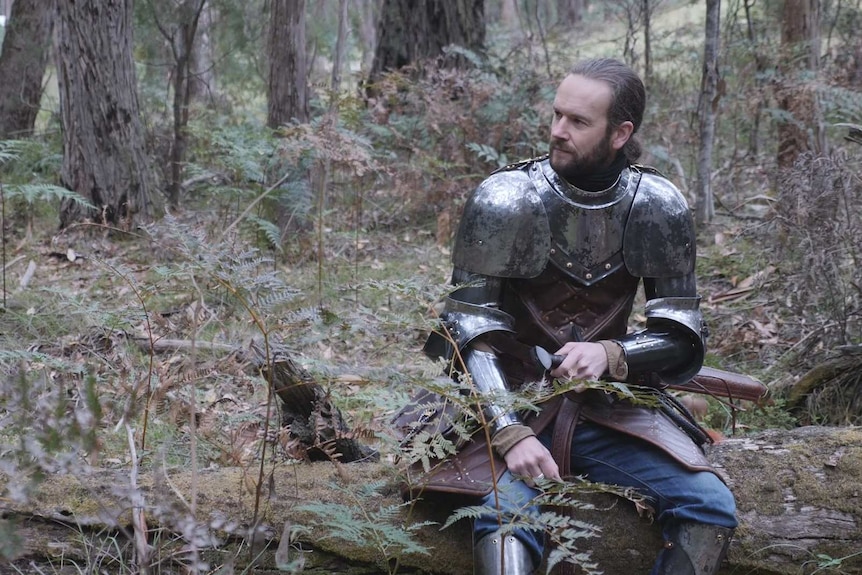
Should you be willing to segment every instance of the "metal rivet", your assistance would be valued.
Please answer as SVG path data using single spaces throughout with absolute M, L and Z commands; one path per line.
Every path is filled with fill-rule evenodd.
M 567 268 L 570 269 L 574 266 L 573 265 L 571 262 L 568 262 L 566 265 Z
M 556 254 L 556 250 L 555 248 L 551 248 L 550 253 L 552 255 Z
M 479 240 L 477 243 L 477 245 L 481 246 L 484 245 L 484 241 L 483 240 Z
M 589 273 L 588 272 L 585 276 L 586 280 L 587 278 L 588 280 L 593 278 L 593 274 Z
M 611 265 L 610 263 L 606 263 L 605 265 L 605 269 L 608 270 L 610 270 L 612 266 Z

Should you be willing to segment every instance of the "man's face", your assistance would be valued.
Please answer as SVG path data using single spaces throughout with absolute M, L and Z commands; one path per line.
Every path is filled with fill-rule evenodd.
M 605 82 L 578 75 L 569 75 L 560 83 L 554 102 L 554 117 L 551 125 L 550 150 L 550 164 L 559 175 L 569 181 L 576 181 L 578 177 L 593 174 L 608 167 L 616 156 L 617 152 L 628 139 L 628 134 L 618 134 L 619 128 L 612 129 L 608 123 L 608 110 L 612 96 L 611 86 Z

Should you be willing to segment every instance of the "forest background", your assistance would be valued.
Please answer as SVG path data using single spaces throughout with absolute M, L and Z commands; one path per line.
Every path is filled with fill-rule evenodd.
M 175 572 L 233 572 L 233 554 L 205 556 L 219 533 L 239 537 L 248 553 L 263 525 L 269 466 L 294 466 L 317 454 L 337 462 L 341 443 L 319 435 L 304 439 L 284 424 L 285 405 L 273 388 L 273 360 L 288 358 L 299 377 L 320 386 L 325 404 L 345 417 L 340 438 L 374 446 L 391 471 L 380 481 L 348 489 L 371 499 L 400 476 L 389 420 L 415 389 L 439 386 L 438 368 L 420 356 L 421 343 L 434 325 L 434 304 L 447 292 L 450 242 L 466 195 L 490 170 L 546 152 L 553 91 L 568 66 L 583 56 L 622 58 L 643 75 L 650 100 L 642 133 L 646 163 L 666 173 L 688 197 L 698 225 L 698 275 L 710 331 L 708 364 L 758 377 L 770 387 L 770 402 L 738 412 L 710 399 L 704 422 L 724 435 L 802 426 L 858 426 L 862 417 L 862 290 L 858 270 L 862 253 L 862 8 L 858 0 L 706 0 L 423 0 L 136 0 L 5 0 L 0 67 L 0 198 L 2 202 L 2 313 L 0 317 L 0 446 L 4 504 L 24 505 L 47 478 L 112 470 L 124 473 L 131 516 L 128 527 L 82 536 L 84 551 L 44 560 L 50 572 Z M 198 517 L 195 486 L 180 513 L 137 488 L 138 473 L 190 471 L 201 485 L 207 469 L 243 469 L 237 489 L 253 495 L 253 519 Z M 375 531 L 379 570 L 397 572 L 399 554 L 427 552 L 410 538 L 419 524 Z M 347 507 L 310 506 L 311 522 L 334 537 L 338 525 L 386 525 L 394 509 L 360 520 Z M 31 561 L 13 513 L 0 520 L 0 554 L 20 573 Z M 286 551 L 275 561 L 281 571 L 300 572 L 304 559 Z M 285 525 L 282 540 L 297 546 L 312 526 Z

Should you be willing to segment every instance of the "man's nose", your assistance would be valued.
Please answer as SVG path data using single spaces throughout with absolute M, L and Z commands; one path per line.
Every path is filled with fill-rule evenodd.
M 565 119 L 561 118 L 552 122 L 550 134 L 553 138 L 563 140 L 567 139 L 567 133 L 565 129 Z

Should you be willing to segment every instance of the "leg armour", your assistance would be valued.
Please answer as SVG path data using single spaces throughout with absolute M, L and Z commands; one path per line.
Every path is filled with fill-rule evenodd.
M 526 546 L 518 539 L 510 533 L 503 535 L 498 531 L 484 536 L 475 543 L 473 549 L 474 575 L 529 575 L 533 573 L 535 567 Z
M 667 531 L 668 536 L 660 553 L 652 572 L 653 575 L 714 575 L 718 570 L 728 550 L 734 530 L 729 528 L 693 522 L 686 522 L 670 527 Z

